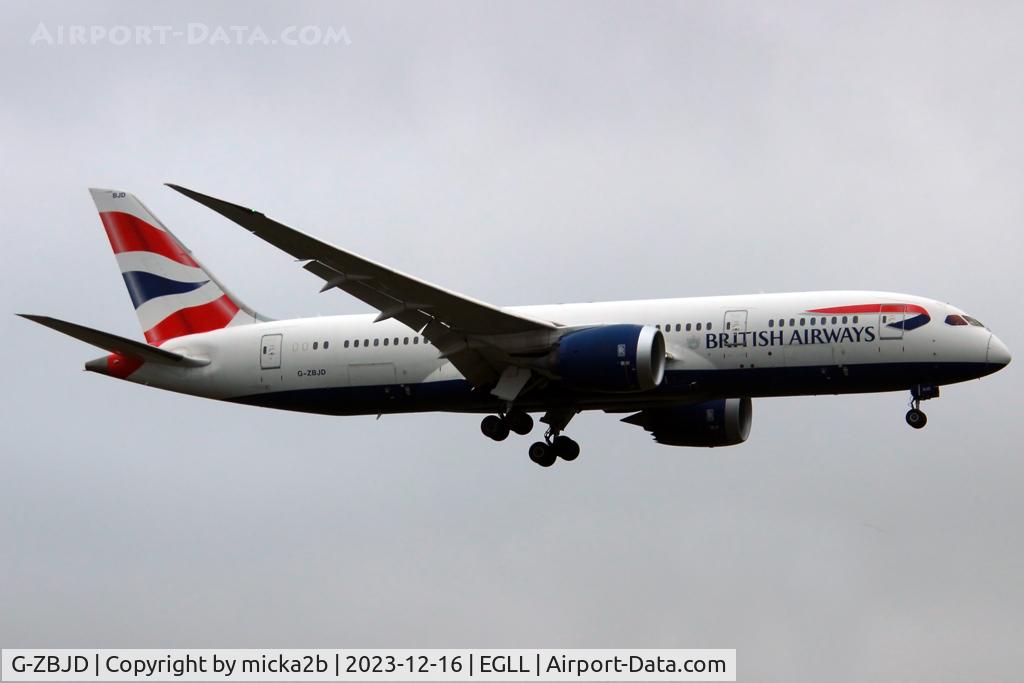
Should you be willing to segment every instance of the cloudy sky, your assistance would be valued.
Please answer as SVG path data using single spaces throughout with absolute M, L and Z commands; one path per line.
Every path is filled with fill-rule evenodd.
M 169 394 L 80 371 L 96 350 L 16 318 L 13 312 L 47 313 L 139 339 L 136 321 L 86 187 L 117 187 L 136 193 L 245 301 L 275 318 L 367 311 L 340 292 L 317 294 L 320 283 L 282 253 L 161 185 L 168 180 L 259 208 L 280 220 L 447 287 L 502 305 L 838 288 L 907 291 L 956 303 L 991 326 L 1013 351 L 1024 349 L 1019 267 L 1024 219 L 1024 10 L 1019 3 L 474 3 L 170 5 L 5 3 L 0 28 L 0 177 L 5 185 L 0 328 L 7 344 L 0 474 L 0 646 L 24 647 L 736 647 L 743 681 L 1019 680 L 1024 629 L 1024 472 L 1017 364 L 988 379 L 945 388 L 921 433 L 906 428 L 904 394 L 757 400 L 750 442 L 709 452 L 656 446 L 643 431 L 602 414 L 581 415 L 570 428 L 585 450 L 577 462 L 542 470 L 528 461 L 522 437 L 495 444 L 480 436 L 477 417 L 456 415 L 332 418 L 272 412 Z M 289 26 L 344 27 L 348 40 L 332 45 L 164 44 L 30 44 L 41 22 L 56 43 L 60 26 L 258 26 L 273 39 Z

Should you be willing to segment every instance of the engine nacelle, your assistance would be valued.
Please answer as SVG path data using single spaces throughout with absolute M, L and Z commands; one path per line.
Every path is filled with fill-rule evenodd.
M 665 342 L 661 331 L 651 326 L 618 324 L 586 329 L 570 333 L 560 340 L 556 352 L 555 365 L 560 376 L 570 386 L 601 392 L 637 392 L 653 389 L 660 385 L 664 375 L 665 363 Z
M 708 447 L 727 446 L 741 444 L 748 438 L 752 422 L 752 404 L 750 398 L 714 400 L 699 404 L 645 409 L 621 421 L 638 425 L 651 433 L 658 443 L 675 446 Z

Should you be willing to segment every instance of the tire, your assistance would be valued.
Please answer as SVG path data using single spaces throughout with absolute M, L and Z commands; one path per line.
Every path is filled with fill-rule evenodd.
M 556 457 L 552 449 L 545 442 L 534 442 L 529 449 L 529 456 L 532 461 L 538 465 L 544 467 L 549 467 L 554 464 Z
M 534 421 L 532 417 L 524 411 L 516 410 L 510 413 L 506 416 L 506 420 L 511 430 L 519 435 L 526 435 L 530 433 L 534 426 Z
M 927 417 L 925 413 L 918 409 L 912 409 L 907 412 L 905 419 L 908 425 L 916 429 L 922 429 L 927 423 Z
M 508 424 L 503 420 L 499 420 L 496 430 L 490 437 L 496 441 L 504 441 L 509 436 L 510 432 Z
M 567 436 L 562 435 L 557 437 L 553 440 L 552 447 L 556 455 L 566 461 L 572 461 L 576 459 L 580 452 L 580 448 L 579 444 Z
M 507 425 L 500 417 L 493 415 L 488 415 L 481 421 L 481 430 L 484 435 L 496 441 L 502 441 L 508 437 L 509 433 L 509 429 Z

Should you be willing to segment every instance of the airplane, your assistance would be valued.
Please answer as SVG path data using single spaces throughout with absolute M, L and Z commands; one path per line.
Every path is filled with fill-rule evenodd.
M 529 459 L 543 467 L 578 458 L 581 446 L 563 432 L 576 414 L 587 409 L 625 415 L 620 421 L 646 430 L 659 444 L 694 447 L 731 446 L 747 441 L 752 421 L 752 397 L 911 391 L 906 423 L 920 430 L 928 421 L 920 402 L 938 397 L 941 386 L 987 376 L 1010 364 L 1011 352 L 984 324 L 954 306 L 920 296 L 872 291 L 832 291 L 500 307 L 428 283 L 274 221 L 262 213 L 173 184 L 167 186 L 209 208 L 293 257 L 323 282 L 321 292 L 340 290 L 371 306 L 378 313 L 277 320 L 260 315 L 231 292 L 134 195 L 121 190 L 90 189 L 146 340 L 133 340 L 47 316 L 19 315 L 109 352 L 84 364 L 87 371 L 180 393 L 262 407 L 339 416 L 444 411 L 483 414 L 481 432 L 495 441 L 532 432 L 535 412 L 547 427 L 543 438 L 528 447 Z

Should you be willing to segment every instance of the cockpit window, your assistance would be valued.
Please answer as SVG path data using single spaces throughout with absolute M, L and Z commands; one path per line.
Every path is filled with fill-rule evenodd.
M 954 315 L 948 315 L 945 319 L 946 324 L 954 326 L 961 326 L 968 325 L 985 328 L 984 324 L 978 320 L 970 316 L 964 315 Z

